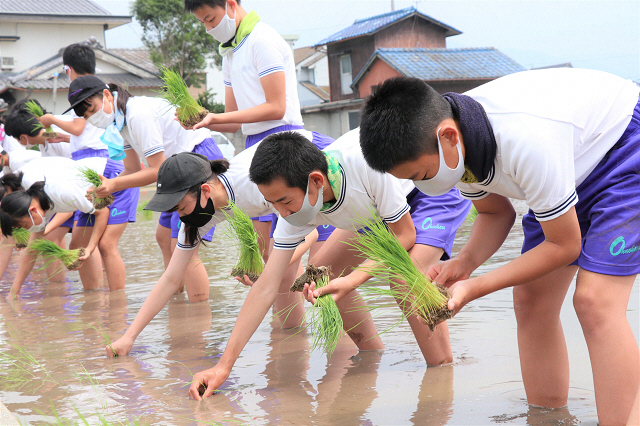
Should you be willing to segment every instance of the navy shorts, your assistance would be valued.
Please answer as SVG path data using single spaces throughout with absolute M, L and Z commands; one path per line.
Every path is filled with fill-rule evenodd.
M 207 138 L 193 148 L 192 152 L 204 155 L 210 160 L 215 160 L 222 159 L 223 156 L 218 146 L 212 138 Z M 161 212 L 159 220 L 159 224 L 164 227 L 171 229 L 171 238 L 178 238 L 179 230 L 182 223 L 179 218 L 178 212 L 166 213 L 168 212 Z M 211 241 L 216 227 L 212 227 L 202 238 L 206 241 Z
M 107 207 L 110 212 L 107 225 L 119 224 L 136 221 L 136 210 L 139 194 L 139 188 L 128 188 L 123 190 L 113 193 L 115 199 L 113 203 Z M 116 177 L 122 172 L 124 168 L 122 162 L 107 159 L 107 161 L 103 175 L 109 179 Z M 95 219 L 93 214 L 84 213 L 80 211 L 75 211 L 74 218 L 77 227 L 91 227 L 95 224 Z
M 582 236 L 582 248 L 578 259 L 572 264 L 589 271 L 606 275 L 627 276 L 634 275 L 640 272 L 640 112 L 640 101 L 636 106 L 630 123 L 621 137 L 590 174 L 576 189 L 579 200 L 576 209 Z M 530 210 L 523 218 L 522 223 L 525 236 L 522 253 L 532 249 L 545 240 L 542 228 Z

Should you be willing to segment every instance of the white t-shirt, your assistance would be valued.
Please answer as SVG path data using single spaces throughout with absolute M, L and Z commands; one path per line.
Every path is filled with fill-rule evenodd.
M 9 167 L 4 167 L 10 171 L 16 171 L 21 168 L 26 164 L 31 161 L 37 158 L 41 158 L 41 152 L 29 149 L 23 149 L 21 150 L 15 150 L 8 153 L 9 157 Z
M 55 213 L 68 213 L 79 210 L 85 213 L 94 213 L 94 208 L 92 204 L 85 196 L 91 185 L 80 177 L 80 167 L 89 167 L 98 173 L 103 174 L 107 162 L 107 158 L 87 158 L 77 161 L 61 157 L 43 157 L 30 161 L 19 169 L 23 174 L 22 185 L 25 190 L 38 181 L 45 181 L 44 190 L 53 203 L 52 208 L 45 213 L 45 219 L 49 220 Z
M 45 145 L 39 145 L 39 149 L 42 157 L 60 157 L 71 158 L 71 150 L 70 143 L 64 142 L 54 143 L 50 143 L 45 141 Z M 57 126 L 52 124 L 53 131 L 59 134 L 71 135 Z M 55 115 L 55 117 L 61 120 L 66 121 L 71 121 L 71 117 L 63 115 Z
M 164 151 L 166 158 L 181 152 L 191 152 L 194 147 L 210 136 L 209 129 L 203 128 L 195 131 L 184 129 L 175 118 L 175 109 L 165 99 L 142 96 L 134 96 L 127 101 L 126 124 L 121 133 L 125 141 L 124 150 L 134 149 L 141 158 L 150 156 Z
M 285 250 L 292 250 L 299 245 L 310 232 L 319 225 L 331 225 L 337 228 L 351 230 L 356 230 L 360 228 L 359 224 L 364 219 L 372 219 L 372 213 L 378 215 L 384 222 L 395 223 L 410 210 L 406 197 L 409 192 L 415 188 L 413 184 L 407 181 L 402 181 L 389 174 L 384 174 L 373 170 L 366 163 L 362 154 L 359 142 L 359 127 L 347 133 L 323 150 L 334 156 L 339 162 L 342 172 L 342 187 L 338 200 L 331 208 L 321 212 L 306 226 L 298 227 L 290 224 L 284 219 L 279 220 L 274 233 L 274 248 Z
M 21 145 L 19 141 L 12 137 L 8 135 L 4 132 L 4 124 L 0 128 L 0 141 L 3 151 L 9 153 L 15 150 L 25 150 L 26 148 L 22 145 Z
M 104 129 L 98 128 L 91 125 L 90 123 L 86 122 L 84 130 L 80 136 L 70 135 L 70 142 L 71 152 L 74 152 L 85 149 L 102 150 L 107 149 L 107 146 L 102 142 L 100 138 L 104 132 Z M 72 120 L 79 118 L 72 109 L 70 113 Z
M 285 72 L 286 110 L 282 119 L 242 124 L 242 132 L 246 135 L 257 134 L 282 125 L 303 125 L 297 90 L 297 81 L 293 53 L 290 46 L 273 28 L 262 22 L 258 22 L 251 33 L 247 36 L 227 55 L 223 59 L 222 65 L 224 86 L 232 87 L 238 110 L 242 110 L 257 106 L 266 102 L 265 94 L 259 79 L 275 72 Z
M 264 198 L 258 188 L 249 178 L 249 169 L 254 155 L 259 143 L 258 143 L 240 153 L 231 160 L 229 169 L 223 174 L 218 175 L 219 180 L 223 185 L 227 193 L 228 199 L 234 202 L 238 208 L 250 217 L 257 217 L 277 212 L 272 207 Z M 199 228 L 199 234 L 204 235 L 215 225 L 225 220 L 225 214 L 221 211 L 217 209 L 211 220 L 204 226 Z M 181 224 L 178 237 L 177 249 L 190 250 L 196 248 L 198 244 L 191 246 L 186 243 L 184 226 Z M 230 214 L 229 209 L 226 213 Z
M 593 170 L 624 132 L 629 123 L 640 92 L 640 88 L 632 82 L 604 72 L 578 69 L 548 69 L 516 73 L 493 81 L 465 93 L 482 104 L 491 123 L 497 144 L 497 152 L 493 170 L 484 182 L 471 184 L 460 183 L 456 185 L 463 197 L 474 200 L 481 199 L 492 193 L 526 201 L 539 221 L 551 220 L 567 212 L 578 200 L 576 188 Z

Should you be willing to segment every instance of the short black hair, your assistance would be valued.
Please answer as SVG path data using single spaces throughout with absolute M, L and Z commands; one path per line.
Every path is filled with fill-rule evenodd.
M 306 192 L 310 173 L 318 170 L 326 176 L 328 172 L 328 167 L 325 155 L 319 148 L 298 132 L 280 132 L 268 136 L 259 145 L 253 157 L 249 171 L 249 179 L 257 185 L 268 184 L 281 177 L 289 187 L 297 187 Z
M 199 8 L 203 6 L 218 7 L 226 8 L 225 7 L 227 0 L 184 0 L 185 8 L 185 12 L 192 12 Z M 236 0 L 236 4 L 240 5 L 241 0 Z
M 381 85 L 367 98 L 361 111 L 360 134 L 360 143 L 364 158 L 371 168 L 380 172 L 387 172 L 398 164 L 415 159 L 418 155 L 438 153 L 436 133 L 437 127 L 444 119 L 453 118 L 451 106 L 437 91 L 420 79 L 408 77 L 396 77 L 387 80 Z
M 14 228 L 19 226 L 18 221 L 19 219 L 29 215 L 28 211 L 33 198 L 37 198 L 42 208 L 45 212 L 51 208 L 51 202 L 44 190 L 45 181 L 38 181 L 33 184 L 26 191 L 18 190 L 4 196 L 0 205 L 0 228 L 3 235 L 8 237 L 12 235 Z M 22 175 L 19 171 L 18 176 L 21 182 Z
M 83 44 L 75 43 L 66 47 L 63 53 L 63 64 L 72 68 L 79 75 L 94 75 L 96 66 L 95 51 L 90 47 Z
M 46 113 L 45 109 L 41 107 L 40 103 L 34 99 L 24 99 L 14 104 L 9 113 L 5 118 L 5 130 L 6 134 L 19 140 L 21 135 L 25 134 L 30 137 L 37 136 L 43 127 L 34 115 L 26 108 L 26 102 L 33 101 Z

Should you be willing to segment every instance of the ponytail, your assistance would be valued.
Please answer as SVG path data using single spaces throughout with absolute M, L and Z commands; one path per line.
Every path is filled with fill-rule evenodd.
M 211 170 L 213 174 L 207 182 L 212 183 L 219 182 L 218 175 L 225 173 L 229 168 L 229 162 L 224 159 L 210 161 Z M 199 242 L 206 245 L 198 231 L 199 228 L 184 224 L 185 230 L 186 243 L 191 246 L 192 246 Z M 186 193 L 196 196 L 201 185 L 201 183 L 191 187 Z
M 7 188 L 12 192 L 20 190 L 23 190 L 22 185 L 22 172 L 15 173 L 8 173 L 0 178 L 0 200 L 2 200 L 7 192 Z
M 108 83 L 109 89 L 112 94 L 117 91 L 118 95 L 117 104 L 114 106 L 121 111 L 123 115 L 126 115 L 126 105 L 130 97 L 134 97 L 126 89 L 119 85 L 115 83 Z

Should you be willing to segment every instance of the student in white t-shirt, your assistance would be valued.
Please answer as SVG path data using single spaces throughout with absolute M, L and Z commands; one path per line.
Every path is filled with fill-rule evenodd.
M 176 249 L 165 272 L 147 298 L 140 311 L 125 334 L 106 348 L 107 356 L 127 354 L 141 331 L 166 304 L 177 287 L 203 235 L 226 218 L 223 210 L 229 212 L 228 205 L 231 201 L 247 215 L 262 215 L 275 212 L 270 203 L 266 202 L 257 187 L 248 177 L 250 165 L 258 143 L 233 158 L 229 164 L 226 160 L 209 161 L 206 157 L 192 153 L 181 153 L 168 158 L 161 167 L 158 176 L 158 189 L 145 208 L 154 211 L 178 211 L 184 224 L 181 228 Z M 273 306 L 274 315 L 281 321 L 281 327 L 288 328 L 300 326 L 305 314 L 300 294 L 288 291 L 291 283 L 302 271 L 299 259 L 310 244 L 312 256 L 321 245 L 310 239 L 297 252 L 281 282 Z M 367 343 L 355 342 L 364 349 L 372 349 L 372 342 L 367 339 L 378 341 L 374 327 L 373 331 L 361 339 Z M 354 324 L 371 318 L 368 312 L 362 311 L 351 316 Z M 287 314 L 277 315 L 283 311 Z
M 115 193 L 115 200 L 111 205 L 100 210 L 95 210 L 92 203 L 86 198 L 86 192 L 93 186 L 80 177 L 82 167 L 87 167 L 102 175 L 107 174 L 108 168 L 123 167 L 110 159 L 94 157 L 76 161 L 61 157 L 42 157 L 28 162 L 14 174 L 8 174 L 3 177 L 3 183 L 10 179 L 23 188 L 5 195 L 0 204 L 0 225 L 4 236 L 11 236 L 14 228 L 21 227 L 33 232 L 30 241 L 48 235 L 68 220 L 76 210 L 95 215 L 95 223 L 91 232 L 84 241 L 72 238 L 70 248 L 85 247 L 85 253 L 80 259 L 85 263 L 98 245 L 105 260 L 105 268 L 111 291 L 124 288 L 124 264 L 118 252 L 117 241 L 101 241 L 107 227 L 112 212 L 118 207 L 126 208 L 131 199 L 126 191 Z M 14 280 L 10 297 L 16 297 L 33 266 L 36 256 L 27 251 L 21 258 L 19 267 Z M 96 282 L 83 280 L 84 288 L 95 288 Z M 83 264 L 80 269 L 88 266 Z
M 278 132 L 304 129 L 298 96 L 295 64 L 291 47 L 273 28 L 262 22 L 255 11 L 247 13 L 242 7 L 239 0 L 185 0 L 185 10 L 191 11 L 206 28 L 208 33 L 221 43 L 222 67 L 225 90 L 225 112 L 221 114 L 209 114 L 202 122 L 195 125 L 194 130 L 204 127 L 217 131 L 235 133 L 241 128 L 246 138 L 247 149 L 270 134 Z M 263 241 L 267 241 L 273 215 L 252 218 L 255 226 Z M 334 139 L 312 131 L 314 144 L 323 147 L 331 143 Z M 318 241 L 325 241 L 331 233 L 320 231 Z M 267 260 L 266 249 L 262 244 L 261 249 Z
M 360 151 L 357 129 L 344 135 L 322 151 L 293 131 L 270 135 L 258 146 L 250 168 L 250 177 L 265 198 L 280 214 L 274 237 L 274 247 L 263 273 L 253 285 L 245 301 L 224 353 L 215 367 L 196 374 L 189 393 L 191 398 L 200 399 L 199 391 L 205 391 L 203 397 L 210 396 L 226 379 L 241 351 L 266 314 L 276 292 L 279 280 L 304 236 L 318 225 L 329 224 L 337 227 L 323 248 L 308 261 L 316 266 L 331 266 L 333 276 L 327 287 L 341 291 L 334 297 L 342 315 L 353 311 L 344 305 L 360 299 L 356 288 L 371 277 L 361 270 L 354 270 L 362 260 L 349 244 L 363 219 L 373 219 L 372 215 L 379 217 L 386 223 L 402 245 L 423 268 L 449 256 L 457 228 L 465 219 L 471 203 L 461 199 L 457 191 L 427 200 L 410 182 L 402 182 L 390 175 L 377 172 L 367 166 Z M 434 333 L 417 315 L 411 315 L 408 319 L 428 365 L 436 365 L 451 362 L 452 356 L 447 325 L 443 322 Z M 430 229 L 420 226 L 428 216 L 441 225 Z M 359 322 L 358 327 L 376 329 L 372 321 Z M 351 335 L 359 333 L 345 320 L 345 330 Z M 382 341 L 375 341 L 379 346 L 371 349 L 382 349 Z
M 212 160 L 224 157 L 207 129 L 196 131 L 184 129 L 175 119 L 175 109 L 165 99 L 140 96 L 133 96 L 123 88 L 115 84 L 107 85 L 95 76 L 86 75 L 77 78 L 70 84 L 69 95 L 69 103 L 77 115 L 85 118 L 88 122 L 96 127 L 106 129 L 102 138 L 109 150 L 109 157 L 124 162 L 124 170 L 119 176 L 104 180 L 96 192 L 99 197 L 128 188 L 136 188 L 156 182 L 158 170 L 166 157 L 181 152 L 193 152 L 200 153 Z M 208 275 L 203 265 L 196 256 L 190 266 L 184 281 L 190 302 L 208 300 L 209 290 Z M 169 262 L 177 240 L 179 219 L 177 214 L 162 213 L 156 235 L 156 239 L 162 251 L 166 267 Z M 141 163 L 142 155 L 147 159 L 148 167 L 142 168 Z M 213 231 L 202 237 L 210 241 Z
M 364 104 L 361 121 L 361 144 L 366 160 L 374 169 L 414 180 L 417 187 L 427 193 L 439 193 L 456 186 L 464 197 L 471 199 L 479 212 L 467 243 L 455 258 L 431 268 L 428 274 L 437 282 L 451 287 L 450 309 L 459 310 L 468 302 L 499 289 L 513 286 L 523 380 L 529 404 L 556 408 L 566 404 L 569 390 L 569 360 L 559 315 L 569 285 L 577 272 L 574 306 L 588 345 L 593 374 L 599 424 L 625 424 L 640 384 L 640 357 L 637 343 L 626 316 L 630 292 L 640 268 L 640 235 L 638 231 L 640 207 L 640 86 L 605 72 L 576 69 L 550 69 L 516 73 L 493 81 L 463 94 L 448 93 L 443 96 L 419 79 L 403 78 L 387 80 Z M 523 218 L 524 242 L 521 256 L 483 276 L 468 277 L 502 245 L 516 216 L 508 198 L 525 199 L 531 210 Z
M 62 157 L 71 158 L 70 147 L 68 143 L 50 143 L 44 136 L 46 126 L 39 122 L 37 117 L 30 113 L 26 107 L 26 102 L 34 102 L 39 105 L 38 101 L 34 99 L 23 99 L 15 104 L 5 119 L 5 132 L 10 136 L 18 140 L 20 144 L 28 148 L 37 146 L 42 156 Z M 53 124 L 52 129 L 59 134 L 65 134 L 65 132 Z M 61 122 L 68 118 L 63 116 L 57 116 Z
M 3 151 L 10 152 L 14 150 L 22 150 L 27 149 L 19 143 L 16 139 L 6 134 L 4 130 L 4 123 L 0 123 L 0 142 Z

